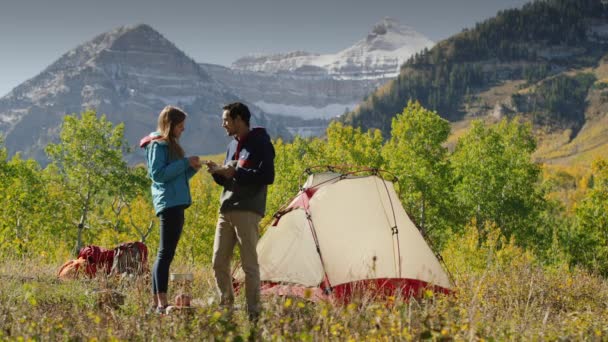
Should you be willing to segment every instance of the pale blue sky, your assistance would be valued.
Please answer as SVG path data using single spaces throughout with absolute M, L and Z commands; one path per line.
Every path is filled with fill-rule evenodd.
M 201 62 L 229 65 L 238 58 L 250 53 L 268 53 L 298 50 L 321 53 L 336 52 L 365 37 L 375 23 L 387 16 L 395 18 L 437 42 L 494 15 L 501 9 L 520 7 L 529 0 L 302 0 L 150 0 L 0 0 L 0 98 L 24 81 L 35 76 L 67 51 L 97 35 L 122 25 L 149 24 L 196 61 Z

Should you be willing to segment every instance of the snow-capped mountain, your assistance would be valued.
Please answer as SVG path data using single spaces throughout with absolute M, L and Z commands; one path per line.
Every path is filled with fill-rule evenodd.
M 322 55 L 299 51 L 281 54 L 263 55 L 252 55 L 238 59 L 228 68 L 201 63 L 202 68 L 213 77 L 232 89 L 236 94 L 259 107 L 267 113 L 307 119 L 332 118 L 352 109 L 369 94 L 389 80 L 397 76 L 401 65 L 413 54 L 434 45 L 431 40 L 391 18 L 385 18 L 374 26 L 368 35 L 350 47 L 336 53 Z M 299 133 L 298 127 L 291 127 L 292 133 Z M 319 127 L 320 132 L 325 127 Z
M 150 26 L 140 25 L 119 28 L 100 35 L 68 52 L 35 77 L 18 86 L 0 100 L 0 132 L 11 155 L 20 150 L 24 155 L 45 162 L 44 148 L 49 142 L 56 141 L 64 115 L 94 109 L 114 123 L 125 122 L 125 137 L 133 147 L 140 137 L 155 129 L 157 113 L 167 104 L 179 105 L 189 113 L 188 130 L 197 133 L 185 134 L 182 142 L 187 152 L 200 154 L 217 153 L 223 150 L 227 139 L 220 125 L 219 115 L 223 104 L 240 99 L 249 104 L 254 114 L 253 123 L 266 126 L 272 135 L 287 138 L 292 134 L 318 135 L 323 133 L 328 119 L 352 109 L 368 94 L 398 73 L 400 64 L 415 52 L 433 44 L 430 40 L 391 19 L 384 19 L 373 28 L 366 38 L 335 54 L 321 55 L 303 52 L 243 58 L 234 63 L 233 68 L 207 64 L 197 64 Z M 141 151 L 136 150 L 139 155 L 128 156 L 130 161 L 142 161 Z
M 164 106 L 170 104 L 184 108 L 189 113 L 188 130 L 193 132 L 184 136 L 183 144 L 187 152 L 200 154 L 217 153 L 225 149 L 226 137 L 219 120 L 222 104 L 239 99 L 229 89 L 212 78 L 172 43 L 148 25 L 126 26 L 100 35 L 68 52 L 38 75 L 20 85 L 0 100 L 0 133 L 5 137 L 5 144 L 11 154 L 21 150 L 25 156 L 45 161 L 44 146 L 56 139 L 64 114 L 79 113 L 86 109 L 95 109 L 98 114 L 106 114 L 108 119 L 116 124 L 125 122 L 125 137 L 133 147 L 140 137 L 155 129 L 157 115 Z M 263 115 L 257 115 L 258 124 L 268 125 Z M 140 156 L 130 156 L 130 160 L 137 161 Z M 274 133 L 279 133 L 271 127 Z
M 238 70 L 269 73 L 292 73 L 303 76 L 322 77 L 329 77 L 340 80 L 351 79 L 377 79 L 394 77 L 398 75 L 400 66 L 413 54 L 422 50 L 433 46 L 434 42 L 408 26 L 400 24 L 397 20 L 390 18 L 385 18 L 375 25 L 367 37 L 357 42 L 353 46 L 333 54 L 316 54 L 300 51 L 282 54 L 264 55 L 252 55 L 239 59 L 232 64 L 232 68 Z

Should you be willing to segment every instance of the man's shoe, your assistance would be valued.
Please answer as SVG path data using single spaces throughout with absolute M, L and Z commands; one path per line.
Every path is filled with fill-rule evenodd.
M 166 315 L 167 313 L 167 311 L 168 305 L 164 306 L 157 306 L 155 312 L 155 314 L 160 315 Z
M 252 312 L 248 314 L 248 318 L 251 324 L 257 325 L 260 316 L 259 312 Z

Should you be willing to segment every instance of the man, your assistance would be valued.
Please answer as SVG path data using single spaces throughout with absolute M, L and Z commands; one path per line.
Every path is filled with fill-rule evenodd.
M 243 270 L 245 274 L 245 289 L 249 319 L 256 322 L 260 312 L 260 278 L 256 247 L 258 240 L 258 224 L 265 213 L 267 186 L 274 182 L 274 162 L 275 152 L 269 136 L 263 128 L 250 128 L 251 115 L 247 106 L 239 102 L 234 102 L 223 107 L 222 126 L 228 135 L 236 138 L 228 144 L 224 165 L 220 166 L 213 162 L 206 162 L 208 170 L 216 182 L 224 188 L 220 198 L 221 206 L 215 234 L 213 260 L 213 267 L 216 281 L 221 297 L 220 304 L 230 308 L 234 301 L 230 264 L 235 244 L 239 245 Z

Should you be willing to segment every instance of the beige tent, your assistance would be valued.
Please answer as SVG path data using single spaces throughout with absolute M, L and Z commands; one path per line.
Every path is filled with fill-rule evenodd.
M 277 213 L 275 222 L 266 230 L 257 247 L 263 291 L 269 293 L 302 295 L 319 298 L 328 296 L 342 298 L 349 297 L 355 289 L 386 294 L 398 291 L 406 295 L 415 294 L 422 289 L 429 288 L 447 293 L 451 287 L 450 279 L 433 252 L 404 210 L 394 189 L 393 184 L 377 175 L 360 176 L 330 172 L 311 174 L 299 194 L 282 210 Z

